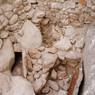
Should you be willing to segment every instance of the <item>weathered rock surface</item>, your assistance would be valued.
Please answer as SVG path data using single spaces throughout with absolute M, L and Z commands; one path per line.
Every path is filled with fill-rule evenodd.
M 10 40 L 11 39 L 5 39 L 3 46 L 0 50 L 0 71 L 9 70 L 10 70 L 13 64 L 14 64 L 14 60 L 15 58 L 13 49 L 12 44 Z
M 66 37 L 62 38 L 61 38 L 59 42 L 58 40 L 57 44 L 56 42 L 54 46 L 60 50 L 65 50 L 65 51 L 69 50 L 72 46 L 69 39 Z
M 0 95 L 35 95 L 34 91 L 31 84 L 25 79 L 19 76 L 10 76 L 2 74 L 0 74 Z
M 41 46 L 42 42 L 42 37 L 40 31 L 31 21 L 27 20 L 24 24 L 21 30 L 23 32 L 23 36 L 21 37 L 20 37 L 19 41 L 21 44 L 23 48 L 31 49 L 32 48 L 37 48 Z
M 94 74 L 95 70 L 95 26 L 94 25 L 92 26 L 88 29 L 87 34 L 85 40 L 85 48 L 83 54 L 84 69 L 84 73 L 85 75 L 84 79 L 83 92 L 82 91 L 81 95 L 94 95 L 95 93 L 95 89 L 94 91 L 95 87 L 95 72 Z
M 11 85 L 11 90 L 10 90 L 8 95 L 35 95 L 34 91 L 32 87 L 31 83 L 30 83 L 25 79 L 21 77 L 17 76 L 13 76 L 12 78 Z

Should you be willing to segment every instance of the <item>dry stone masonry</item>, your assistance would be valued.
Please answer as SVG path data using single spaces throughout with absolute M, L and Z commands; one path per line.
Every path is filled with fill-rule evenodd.
M 82 82 L 84 75 L 84 71 L 87 84 L 85 83 L 83 90 L 82 95 L 95 95 L 90 92 L 93 92 L 94 88 L 94 78 L 92 82 L 91 81 L 91 74 L 93 77 L 95 72 L 91 73 L 94 69 L 94 67 L 90 67 L 93 68 L 88 70 L 89 69 L 91 60 L 88 59 L 90 58 L 89 54 L 91 50 L 87 50 L 85 51 L 84 48 L 88 47 L 89 41 L 91 39 L 87 39 L 87 43 L 85 40 L 86 33 L 89 37 L 90 30 L 91 31 L 93 31 L 93 36 L 94 34 L 94 29 L 88 27 L 93 23 L 94 25 L 95 20 L 95 1 L 93 0 L 0 0 L 0 95 L 76 95 L 80 92 L 79 88 Z M 93 49 L 94 45 L 94 40 L 90 43 L 92 43 L 89 48 L 95 50 Z M 91 83 L 93 84 L 91 89 L 89 88 Z M 84 52 L 85 59 L 83 56 L 83 50 L 85 53 Z M 85 41 L 86 43 L 86 47 L 85 46 Z M 93 59 L 94 61 L 94 56 Z

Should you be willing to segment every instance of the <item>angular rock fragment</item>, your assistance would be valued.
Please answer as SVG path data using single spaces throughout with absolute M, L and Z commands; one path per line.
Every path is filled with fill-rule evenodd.
M 57 79 L 57 72 L 53 69 L 51 73 L 51 78 L 53 79 Z
M 11 39 L 6 39 L 4 42 L 3 46 L 0 50 L 0 71 L 11 70 L 11 68 L 14 63 L 14 58 L 15 58 L 13 49 L 12 44 L 10 40 Z
M 31 84 L 32 83 L 30 83 L 25 79 L 19 76 L 13 76 L 12 79 L 11 84 L 11 88 L 8 95 L 35 95 L 33 88 Z
M 33 87 L 35 91 L 35 92 L 39 92 L 44 86 L 46 83 L 46 78 L 42 78 L 42 77 L 38 79 L 36 79 L 33 83 Z
M 56 62 L 57 56 L 56 54 L 52 54 L 47 52 L 44 52 L 42 55 L 43 67 L 45 69 L 49 69 L 54 66 L 55 62 Z
M 37 3 L 37 0 L 27 0 L 28 3 L 33 4 Z
M 62 38 L 61 37 L 60 41 L 58 41 L 53 45 L 60 50 L 65 50 L 66 51 L 70 49 L 71 47 L 72 49 L 72 46 L 69 39 L 66 37 Z
M 63 90 L 59 90 L 57 95 L 67 95 L 67 91 Z
M 18 19 L 18 15 L 14 14 L 9 21 L 10 26 L 11 25 L 16 23 Z
M 65 58 L 66 53 L 63 51 L 60 50 L 57 52 L 58 56 L 58 57 L 60 60 L 64 60 Z
M 38 10 L 35 10 L 32 18 L 32 22 L 37 23 L 39 23 L 45 15 L 45 12 L 41 10 L 37 9 Z
M 49 80 L 48 79 L 48 83 L 50 87 L 54 90 L 58 91 L 59 88 L 57 83 L 55 81 Z
M 73 59 L 80 59 L 81 57 L 81 52 L 80 51 L 70 50 L 72 51 L 68 51 L 65 56 L 66 58 Z
M 0 36 L 0 38 L 4 39 L 8 37 L 9 34 L 8 31 L 1 31 Z
M 21 30 L 24 34 L 22 37 L 16 38 L 18 39 L 18 43 L 19 41 L 22 47 L 27 49 L 36 48 L 40 47 L 42 43 L 42 37 L 40 31 L 31 21 L 27 20 L 27 22 L 26 20 Z

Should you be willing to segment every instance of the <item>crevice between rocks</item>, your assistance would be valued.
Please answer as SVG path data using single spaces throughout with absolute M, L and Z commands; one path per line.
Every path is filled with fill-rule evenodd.
M 21 52 L 15 52 L 15 63 L 12 68 L 11 71 L 13 76 L 14 75 L 22 75 L 22 56 Z

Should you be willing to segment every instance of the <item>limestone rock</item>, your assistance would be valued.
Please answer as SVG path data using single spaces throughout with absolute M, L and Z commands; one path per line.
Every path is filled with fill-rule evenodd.
M 72 26 L 70 25 L 66 27 L 65 32 L 65 36 L 69 36 L 69 37 L 74 35 L 76 32 L 75 28 Z
M 27 13 L 27 18 L 32 19 L 33 15 L 35 10 L 33 9 L 32 9 L 28 12 Z
M 3 15 L 0 16 L 0 22 L 3 24 L 0 26 L 0 30 L 1 29 L 7 25 L 8 23 L 8 19 Z
M 35 91 L 35 92 L 39 92 L 46 83 L 46 79 L 44 78 L 39 78 L 38 80 L 37 78 L 33 84 L 33 87 Z
M 16 15 L 13 15 L 11 19 L 9 21 L 10 26 L 11 25 L 16 23 L 18 19 L 18 15 L 14 14 Z
M 80 37 L 80 39 L 76 41 L 75 46 L 75 47 L 79 48 L 83 48 L 84 44 L 84 37 Z
M 11 11 L 6 12 L 4 13 L 7 18 L 10 19 L 13 15 L 14 13 Z
M 58 58 L 61 60 L 64 60 L 65 58 L 65 52 L 60 50 L 56 53 L 58 54 Z
M 14 6 L 17 7 L 18 7 L 22 4 L 22 0 L 15 0 L 14 2 Z
M 33 4 L 37 3 L 37 0 L 27 0 L 28 3 Z
M 65 57 L 71 59 L 80 59 L 82 54 L 81 53 L 80 51 L 73 50 L 66 52 L 66 53 Z
M 42 42 L 42 37 L 40 31 L 31 21 L 27 20 L 24 24 L 21 30 L 24 34 L 22 37 L 16 38 L 18 39 L 18 43 L 19 41 L 20 43 L 23 48 L 31 49 L 32 48 L 37 48 L 41 46 Z
M 31 8 L 31 4 L 29 4 L 25 7 L 24 8 L 24 9 L 27 13 Z
M 4 42 L 4 44 L 2 48 L 0 50 L 0 71 L 8 70 L 11 69 L 12 66 L 14 62 L 14 51 L 13 50 L 11 41 L 8 39 L 7 38 Z
M 47 52 L 44 52 L 42 55 L 43 67 L 44 68 L 48 68 L 49 70 L 52 66 L 53 68 L 53 64 L 54 65 L 57 58 L 57 55 L 56 54 L 52 54 Z
M 35 95 L 33 88 L 31 84 L 32 83 L 30 83 L 25 79 L 19 76 L 13 76 L 12 79 L 11 83 L 11 87 L 10 91 L 8 95 Z
M 0 95 L 10 95 L 7 93 L 9 93 L 11 86 L 11 79 L 10 75 L 8 75 L 0 73 Z
M 61 50 L 65 50 L 66 51 L 70 49 L 71 47 L 72 49 L 72 46 L 69 39 L 66 37 L 62 38 L 61 37 L 60 41 L 57 41 L 54 45 L 55 47 Z
M 13 6 L 11 4 L 5 3 L 7 4 L 1 5 L 1 7 L 4 13 L 5 12 L 12 11 L 13 10 Z
M 67 95 L 67 91 L 63 90 L 59 90 L 57 95 Z
M 1 37 L 2 39 L 7 38 L 9 34 L 8 31 L 1 31 L 0 35 L 0 39 Z
M 59 89 L 58 85 L 55 81 L 49 80 L 48 79 L 48 83 L 49 85 L 52 89 L 57 91 Z
M 95 54 L 95 26 L 94 25 L 90 27 L 89 28 L 86 35 L 85 40 L 85 47 L 83 53 L 84 71 L 85 76 L 84 80 L 83 93 L 82 91 L 81 95 L 94 95 L 95 93 L 95 89 L 94 91 L 95 87 L 95 72 L 94 74 L 95 70 L 95 58 L 94 60 Z
M 41 10 L 38 9 L 36 10 L 35 11 L 32 18 L 32 22 L 37 23 L 39 23 L 45 15 L 45 12 Z

